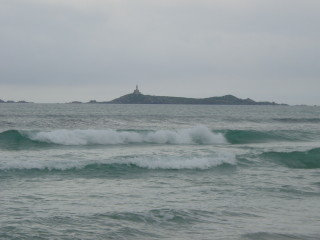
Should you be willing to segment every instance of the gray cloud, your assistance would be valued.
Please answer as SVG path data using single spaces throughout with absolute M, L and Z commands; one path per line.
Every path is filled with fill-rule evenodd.
M 320 31 L 318 25 L 320 18 L 317 10 L 320 9 L 320 2 L 311 0 L 301 1 L 296 0 L 266 1 L 242 0 L 238 1 L 206 0 L 193 1 L 189 0 L 135 1 L 62 0 L 50 1 L 31 0 L 27 1 L 12 0 L 8 1 L 2 0 L 0 4 L 0 90 L 0 98 L 15 98 L 39 101 L 59 102 L 63 101 L 97 99 L 108 100 L 128 92 L 138 82 L 145 93 L 160 95 L 174 95 L 196 97 L 205 97 L 232 93 L 240 97 L 248 97 L 258 100 L 266 100 L 291 103 L 319 104 L 320 100 L 317 91 L 320 87 Z

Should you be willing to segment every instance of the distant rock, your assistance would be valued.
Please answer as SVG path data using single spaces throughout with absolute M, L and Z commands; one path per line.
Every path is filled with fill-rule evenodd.
M 9 100 L 5 101 L 1 99 L 0 98 L 0 103 L 31 103 L 33 102 L 29 102 L 22 100 L 15 102 L 17 101 Z
M 105 103 L 118 104 L 184 104 L 219 105 L 280 105 L 273 102 L 257 102 L 249 98 L 245 99 L 241 99 L 236 97 L 232 95 L 226 95 L 221 97 L 199 98 L 187 98 L 181 97 L 159 96 L 145 95 L 140 92 L 137 87 L 133 93 L 122 96 L 111 101 Z
M 285 104 L 280 104 L 273 102 L 266 102 L 268 101 L 261 102 L 257 102 L 249 98 L 244 99 L 238 98 L 232 95 L 227 95 L 219 97 L 201 98 L 187 98 L 183 97 L 161 96 L 145 95 L 140 92 L 137 85 L 135 90 L 131 93 L 109 101 L 99 102 L 95 100 L 91 100 L 86 104 L 93 104 L 97 103 L 102 104 L 182 104 L 205 105 L 287 105 Z M 82 102 L 75 101 L 71 103 L 80 103 Z

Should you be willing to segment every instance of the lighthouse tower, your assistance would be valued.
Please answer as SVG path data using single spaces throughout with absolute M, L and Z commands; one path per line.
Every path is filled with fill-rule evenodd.
M 133 94 L 141 94 L 141 93 L 138 88 L 138 85 L 136 85 L 136 89 L 134 90 Z

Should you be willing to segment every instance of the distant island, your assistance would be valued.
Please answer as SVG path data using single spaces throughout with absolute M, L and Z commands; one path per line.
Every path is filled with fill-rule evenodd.
M 261 102 L 257 102 L 249 98 L 244 99 L 238 98 L 232 95 L 227 95 L 219 97 L 199 98 L 171 97 L 173 96 L 160 96 L 148 95 L 142 94 L 139 90 L 137 85 L 135 90 L 132 93 L 124 95 L 118 98 L 114 99 L 110 101 L 105 101 L 99 102 L 93 99 L 85 104 L 179 104 L 202 105 L 288 105 L 286 104 L 280 104 L 278 103 L 265 101 Z M 0 98 L 0 103 L 31 103 L 33 102 L 21 101 L 15 101 L 9 100 L 5 101 Z M 79 101 L 73 101 L 68 104 L 83 104 L 83 102 Z
M 28 102 L 23 100 L 21 101 L 15 101 L 11 100 L 5 101 L 1 99 L 0 98 L 0 103 L 31 103 L 33 102 Z
M 95 100 L 92 100 L 86 103 L 90 104 L 94 103 L 115 104 L 183 104 L 206 105 L 287 105 L 285 104 L 280 104 L 273 102 L 266 102 L 268 101 L 261 102 L 257 102 L 249 98 L 245 99 L 241 99 L 236 97 L 232 95 L 227 95 L 219 97 L 201 98 L 189 98 L 181 97 L 161 96 L 145 95 L 140 92 L 137 85 L 136 88 L 132 93 L 120 97 L 110 101 L 103 102 L 99 102 Z M 78 101 L 70 102 L 76 104 L 82 103 Z

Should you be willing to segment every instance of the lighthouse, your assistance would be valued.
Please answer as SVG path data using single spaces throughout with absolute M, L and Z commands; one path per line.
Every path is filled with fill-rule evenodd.
M 136 85 L 136 89 L 134 90 L 133 94 L 141 94 L 141 93 L 138 88 L 138 85 Z

